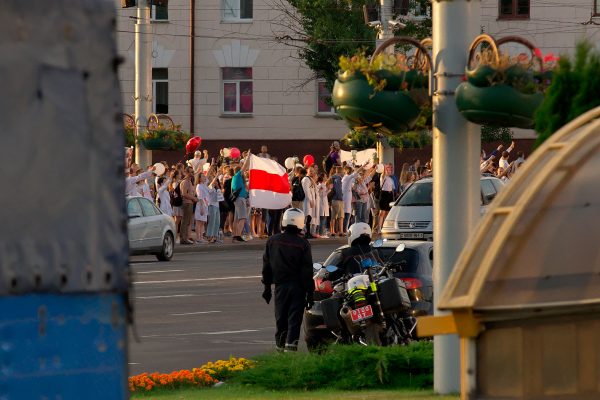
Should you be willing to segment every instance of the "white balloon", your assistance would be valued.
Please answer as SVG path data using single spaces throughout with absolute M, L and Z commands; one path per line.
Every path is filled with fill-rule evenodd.
M 288 157 L 287 159 L 286 157 L 285 164 L 284 162 L 286 168 L 289 169 L 295 168 L 294 167 L 296 160 L 292 157 Z
M 154 173 L 158 176 L 160 176 L 164 174 L 166 169 L 165 170 L 165 166 L 161 163 L 155 163 L 154 166 L 155 168 Z
M 230 157 L 231 153 L 230 155 L 231 151 L 230 148 L 225 148 L 224 147 L 223 152 L 224 157 Z
M 384 172 L 384 165 L 380 163 L 381 164 L 378 164 L 376 169 L 377 173 L 381 173 L 380 174 Z

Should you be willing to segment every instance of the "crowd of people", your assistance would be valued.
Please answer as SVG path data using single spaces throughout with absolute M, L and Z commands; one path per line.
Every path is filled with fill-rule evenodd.
M 258 238 L 265 238 L 281 232 L 281 219 L 284 210 L 271 210 L 249 207 L 248 168 L 251 150 L 245 151 L 236 159 L 227 158 L 222 151 L 216 158 L 210 158 L 207 150 L 198 150 L 190 160 L 172 165 L 163 162 L 165 173 L 158 176 L 154 175 L 155 166 L 148 167 L 145 172 L 136 164 L 131 164 L 126 184 L 126 194 L 130 196 L 143 196 L 154 202 L 163 213 L 173 217 L 177 227 L 179 244 L 194 244 L 223 243 L 225 237 L 230 237 L 233 242 L 242 242 Z M 349 226 L 356 222 L 363 222 L 370 225 L 375 233 L 379 232 L 390 209 L 390 205 L 414 181 L 432 175 L 432 159 L 423 165 L 418 158 L 411 163 L 403 163 L 400 174 L 395 174 L 393 164 L 381 165 L 376 157 L 360 165 L 350 160 L 342 162 L 339 141 L 331 144 L 329 151 L 322 164 L 302 165 L 296 157 L 294 167 L 287 168 L 292 198 L 292 207 L 302 210 L 306 218 L 304 232 L 305 238 L 314 239 L 346 236 Z M 489 154 L 482 150 L 480 168 L 481 174 L 491 174 L 507 182 L 524 161 L 523 152 L 519 151 L 516 159 L 509 161 L 511 152 L 514 148 L 514 141 L 505 151 L 501 144 Z M 269 154 L 266 145 L 255 156 L 277 160 Z

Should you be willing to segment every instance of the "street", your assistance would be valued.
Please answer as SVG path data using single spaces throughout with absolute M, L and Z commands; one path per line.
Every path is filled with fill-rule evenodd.
M 155 256 L 141 256 L 131 257 L 134 284 L 131 293 L 134 309 L 135 324 L 129 333 L 129 375 L 157 371 L 166 372 L 197 367 L 209 361 L 214 361 L 232 356 L 247 357 L 274 350 L 274 326 L 273 303 L 267 305 L 261 297 L 262 287 L 260 280 L 263 250 L 249 249 L 222 250 L 215 247 L 193 253 L 176 253 L 171 262 L 157 262 Z M 330 242 L 326 244 L 313 245 L 313 260 L 320 263 L 340 244 Z M 303 342 L 301 348 L 305 349 Z

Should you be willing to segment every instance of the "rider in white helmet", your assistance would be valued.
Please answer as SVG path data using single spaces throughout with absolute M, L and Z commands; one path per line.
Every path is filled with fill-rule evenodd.
M 341 250 L 341 260 L 337 266 L 341 271 L 353 274 L 362 272 L 362 267 L 357 259 L 364 257 L 370 254 L 372 250 L 371 245 L 370 245 L 372 232 L 370 226 L 362 222 L 358 222 L 350 226 L 348 232 L 348 247 Z
M 268 304 L 272 298 L 271 285 L 275 283 L 276 348 L 281 351 L 296 351 L 297 349 L 304 309 L 312 307 L 314 284 L 312 278 L 312 257 L 310 243 L 300 234 L 305 225 L 305 216 L 301 209 L 294 208 L 287 209 L 282 218 L 282 227 L 285 232 L 271 236 L 267 242 L 263 258 L 262 281 L 264 285 L 264 291 L 262 296 Z

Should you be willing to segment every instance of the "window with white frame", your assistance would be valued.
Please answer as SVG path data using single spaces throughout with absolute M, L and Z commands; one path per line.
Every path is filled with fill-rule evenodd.
M 335 110 L 331 102 L 331 93 L 327 86 L 325 79 L 317 79 L 317 114 L 324 115 L 328 115 L 335 114 Z
M 154 21 L 168 21 L 168 6 L 159 6 L 153 5 L 151 11 L 151 19 Z
M 237 68 L 227 67 L 222 69 L 222 79 L 223 85 L 222 89 L 223 97 L 223 114 L 251 114 L 253 111 L 253 92 L 252 71 L 252 67 Z
M 223 20 L 228 21 L 234 21 L 253 20 L 253 0 L 222 0 Z
M 169 110 L 168 101 L 169 94 L 168 73 L 168 68 L 152 68 L 152 81 L 153 97 L 152 95 L 153 103 L 153 112 L 157 114 L 168 114 Z

